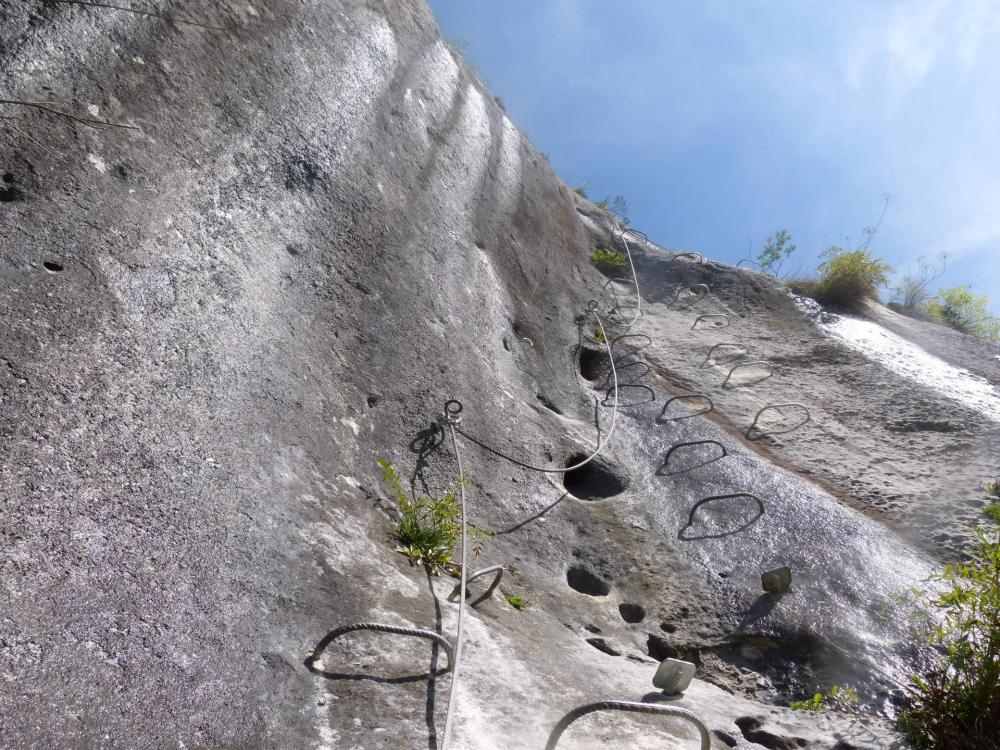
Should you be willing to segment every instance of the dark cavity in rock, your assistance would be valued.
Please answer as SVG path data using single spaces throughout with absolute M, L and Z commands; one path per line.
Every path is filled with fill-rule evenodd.
M 606 654 L 613 656 L 620 656 L 621 653 L 608 644 L 608 643 L 604 638 L 595 637 L 586 639 L 586 642 L 598 650 Z
M 636 623 L 640 622 L 645 618 L 646 614 L 645 608 L 638 604 L 630 603 L 621 603 L 619 606 L 619 611 L 623 620 L 628 623 Z
M 567 581 L 570 587 L 576 591 L 591 596 L 607 596 L 610 592 L 610 587 L 608 583 L 592 572 L 584 565 L 577 564 L 570 567 L 567 571 Z
M 608 357 L 606 352 L 596 350 L 588 348 L 583 348 L 579 357 L 579 370 L 582 377 L 587 380 L 592 382 L 604 379 L 609 369 L 608 364 Z
M 596 500 L 610 498 L 622 493 L 627 487 L 627 483 L 608 465 L 602 461 L 596 459 L 580 467 L 565 473 L 563 483 L 566 490 L 576 497 L 583 500 Z M 575 454 L 566 461 L 566 466 L 573 466 L 588 458 L 583 454 Z

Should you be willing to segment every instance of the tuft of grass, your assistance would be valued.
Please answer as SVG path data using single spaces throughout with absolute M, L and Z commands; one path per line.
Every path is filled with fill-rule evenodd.
M 790 702 L 788 707 L 794 710 L 816 711 L 835 710 L 846 711 L 850 709 L 860 699 L 855 690 L 848 686 L 844 687 L 835 684 L 825 693 L 817 692 L 810 698 L 803 700 Z
M 522 597 L 514 594 L 510 594 L 505 597 L 507 602 L 517 611 L 522 612 L 527 608 L 527 601 Z
M 1000 499 L 1000 478 L 984 484 L 984 489 L 987 494 L 994 498 Z
M 399 506 L 399 515 L 393 530 L 393 537 L 397 544 L 396 551 L 408 557 L 411 563 L 425 565 L 435 576 L 442 570 L 450 570 L 455 567 L 451 559 L 456 545 L 460 539 L 462 531 L 457 489 L 465 480 L 460 476 L 455 486 L 450 488 L 438 499 L 422 495 L 413 500 L 407 495 L 398 472 L 390 462 L 380 458 L 378 462 L 383 472 L 383 481 L 392 493 Z M 468 537 L 473 543 L 473 554 L 479 556 L 483 539 L 495 537 L 495 532 L 476 526 L 469 526 L 467 531 Z
M 587 185 L 580 185 L 572 188 L 573 192 L 582 197 L 586 199 L 588 198 L 587 189 Z
M 616 251 L 603 248 L 597 248 L 591 252 L 591 261 L 601 270 L 607 272 L 612 272 L 622 267 L 626 261 L 626 256 L 622 253 Z
M 594 329 L 593 336 L 596 341 L 602 344 L 608 344 L 609 342 L 606 333 L 600 328 Z

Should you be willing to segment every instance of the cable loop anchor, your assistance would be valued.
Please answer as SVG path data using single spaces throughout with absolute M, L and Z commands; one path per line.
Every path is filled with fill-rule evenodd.
M 445 424 L 456 425 L 461 423 L 461 418 L 459 415 L 464 409 L 462 402 L 457 399 L 450 399 L 445 402 L 443 411 L 440 417 L 440 421 Z

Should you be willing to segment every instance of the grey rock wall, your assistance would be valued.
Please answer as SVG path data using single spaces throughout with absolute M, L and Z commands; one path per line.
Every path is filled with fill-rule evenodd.
M 440 746 L 447 684 L 442 655 L 424 642 L 360 633 L 335 641 L 311 670 L 305 657 L 329 630 L 365 619 L 454 633 L 453 580 L 429 577 L 392 549 L 392 504 L 380 484 L 376 458 L 389 457 L 417 491 L 439 492 L 457 477 L 454 451 L 434 420 L 448 397 L 463 401 L 463 431 L 507 457 L 557 468 L 590 451 L 610 427 L 606 358 L 595 340 L 586 302 L 612 299 L 588 252 L 615 242 L 609 217 L 569 192 L 477 78 L 448 50 L 423 2 L 161 2 L 157 12 L 223 30 L 113 9 L 38 1 L 0 8 L 2 97 L 131 127 L 86 123 L 23 104 L 2 104 L 0 239 L 0 531 L 0 745 L 7 747 L 270 747 L 355 748 Z M 859 686 L 869 712 L 891 713 L 894 677 L 906 676 L 920 657 L 877 611 L 932 570 L 929 552 L 905 542 L 832 474 L 805 482 L 806 457 L 770 443 L 766 452 L 733 428 L 760 402 L 823 398 L 776 377 L 778 389 L 722 394 L 717 370 L 696 367 L 708 341 L 689 329 L 696 309 L 666 304 L 678 285 L 709 283 L 713 295 L 697 304 L 753 322 L 746 334 L 769 355 L 790 329 L 805 342 L 822 337 L 772 280 L 717 265 L 674 260 L 652 246 L 634 246 L 646 313 L 633 329 L 651 343 L 625 349 L 616 433 L 593 470 L 568 477 L 529 471 L 460 436 L 473 521 L 497 531 L 474 562 L 510 566 L 498 593 L 469 610 L 455 733 L 460 748 L 540 748 L 558 717 L 579 703 L 605 698 L 661 700 L 650 684 L 658 659 L 679 655 L 699 662 L 699 677 L 678 703 L 705 717 L 717 747 L 889 747 L 899 743 L 884 717 L 806 716 L 775 706 L 837 680 Z M 566 747 L 653 747 L 693 733 L 682 724 L 599 715 L 582 721 L 564 739 Z M 676 472 L 662 461 L 667 449 L 681 440 L 716 439 L 728 446 L 727 459 Z M 713 389 L 718 415 L 680 420 L 664 418 L 664 400 L 682 388 Z M 793 566 L 793 590 L 777 602 L 760 596 L 759 573 L 780 562 Z M 760 516 L 740 500 L 688 517 L 699 499 L 729 492 L 751 492 L 764 500 Z M 506 604 L 507 594 L 527 599 L 523 614 Z

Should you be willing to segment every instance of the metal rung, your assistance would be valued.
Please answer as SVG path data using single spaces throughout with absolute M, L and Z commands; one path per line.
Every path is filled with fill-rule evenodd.
M 743 346 L 738 344 L 724 343 L 719 343 L 711 347 L 705 360 L 702 364 L 702 367 L 710 361 L 711 361 L 714 351 L 721 347 L 730 347 L 741 350 L 741 353 L 734 358 L 725 360 L 721 362 L 716 361 L 716 364 L 725 364 L 739 358 L 749 355 L 749 350 Z
M 708 402 L 709 407 L 707 410 L 683 416 L 670 418 L 668 421 L 672 421 L 680 419 L 685 419 L 706 414 L 714 410 L 714 403 L 710 397 L 704 394 L 696 393 L 692 394 L 686 394 L 673 397 L 666 401 L 657 420 L 663 420 L 668 407 L 672 403 L 676 401 L 700 399 Z
M 645 233 L 635 229 L 631 228 L 622 231 L 622 237 L 626 234 L 631 234 L 637 237 L 641 237 L 643 241 L 648 245 L 649 243 L 648 237 Z
M 489 598 L 493 592 L 498 586 L 503 576 L 505 569 L 503 565 L 496 565 L 475 572 L 468 576 L 466 580 L 466 595 L 468 595 L 468 584 L 474 580 L 490 573 L 496 573 L 495 577 L 485 592 L 469 604 L 473 606 Z M 454 601 L 458 599 L 460 586 L 461 585 L 457 585 L 448 598 L 449 601 Z
M 764 412 L 772 409 L 780 411 L 784 408 L 793 407 L 802 409 L 806 415 L 805 420 L 791 428 L 779 431 L 761 431 L 761 436 L 768 434 L 784 434 L 794 430 L 810 421 L 811 414 L 807 406 L 801 403 L 795 402 L 772 404 L 765 406 L 759 410 L 754 419 L 746 434 L 749 439 L 751 432 L 755 429 L 760 417 Z
M 674 297 L 667 306 L 671 307 L 677 302 L 682 291 L 689 291 L 695 294 L 696 299 L 700 299 L 706 296 L 710 293 L 710 289 L 708 285 L 703 283 L 698 283 L 685 287 L 679 287 L 676 292 Z
M 698 731 L 700 739 L 700 750 L 710 750 L 710 737 L 708 729 L 702 720 L 692 711 L 679 707 L 629 701 L 615 701 L 607 700 L 584 705 L 575 708 L 562 717 L 552 731 L 545 746 L 545 750 L 555 750 L 561 736 L 574 721 L 593 712 L 608 710 L 652 714 L 682 718 L 694 724 Z
M 321 660 L 323 652 L 332 641 L 344 634 L 361 630 L 417 637 L 433 641 L 443 648 L 448 657 L 448 666 L 444 671 L 450 671 L 454 665 L 454 654 L 452 644 L 441 634 L 427 630 L 403 627 L 378 623 L 356 623 L 338 628 L 332 631 L 323 638 L 315 648 L 309 658 L 307 666 L 312 670 L 315 663 Z
M 696 318 L 691 328 L 693 330 L 697 327 L 698 323 L 704 319 L 723 319 L 726 323 L 722 326 L 712 326 L 715 327 L 729 327 L 731 323 L 729 316 L 725 314 L 702 314 Z
M 669 260 L 673 261 L 685 258 L 689 258 L 694 260 L 699 263 L 704 263 L 705 261 L 704 257 L 700 254 L 696 252 L 685 252 L 679 253 L 673 255 Z
M 712 538 L 719 538 L 743 530 L 751 525 L 765 513 L 765 508 L 763 502 L 760 498 L 753 494 L 740 492 L 713 496 L 708 497 L 696 502 L 690 511 L 688 521 L 678 534 L 678 538 L 682 540 L 689 541 L 697 539 Z M 694 522 L 694 517 L 698 508 L 707 503 L 717 500 L 735 498 L 744 497 L 753 499 L 757 504 L 760 512 L 753 518 L 743 524 L 740 528 L 733 531 L 696 537 L 684 537 L 684 531 L 692 526 Z
M 757 361 L 741 362 L 733 366 L 722 384 L 722 387 L 726 387 L 734 371 L 740 368 L 760 365 L 768 367 L 768 374 L 764 377 L 754 382 L 760 382 L 769 378 L 775 373 L 773 367 L 769 362 L 762 360 Z
M 638 346 L 632 347 L 633 353 L 651 345 L 652 341 L 648 335 L 637 333 L 626 333 L 615 337 L 611 344 L 612 352 L 619 341 L 626 339 L 637 338 L 645 339 L 646 343 Z
M 705 440 L 688 441 L 675 444 L 666 452 L 664 460 L 664 467 L 668 467 L 670 456 L 679 448 L 691 446 L 713 444 L 718 446 L 722 451 L 722 457 L 728 456 L 728 451 L 722 443 L 713 439 L 703 439 Z
M 619 408 L 629 408 L 655 402 L 655 391 L 649 386 L 642 384 L 623 384 L 619 383 L 619 399 L 618 404 Z M 649 399 L 632 403 L 621 403 L 622 392 L 628 389 L 641 389 L 649 393 Z M 615 402 L 611 399 L 614 393 L 614 388 L 608 388 L 605 394 L 605 398 L 600 402 L 602 407 L 613 406 Z

